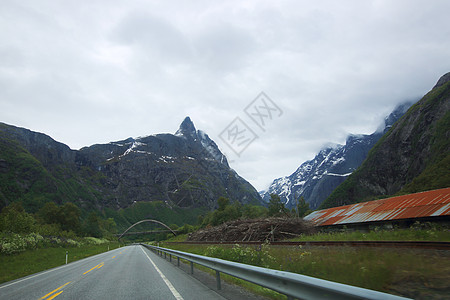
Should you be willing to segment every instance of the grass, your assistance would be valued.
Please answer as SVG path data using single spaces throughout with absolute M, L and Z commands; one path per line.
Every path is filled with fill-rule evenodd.
M 226 274 L 220 274 L 220 278 L 228 283 L 235 285 L 240 286 L 258 295 L 272 299 L 287 299 L 286 296 L 267 288 L 262 287 L 258 285 Z M 215 276 L 215 271 L 211 269 L 198 265 L 195 267 L 203 271 Z
M 388 230 L 374 230 L 369 232 L 353 231 L 331 232 L 323 232 L 312 235 L 307 235 L 292 239 L 291 241 L 435 241 L 450 242 L 450 230 L 446 229 L 440 229 L 431 227 L 426 229 L 415 228 Z
M 109 249 L 111 250 L 119 247 L 119 242 L 112 242 L 108 244 L 95 245 L 91 244 L 78 247 L 68 247 L 48 248 L 29 250 L 13 255 L 0 255 L 0 283 L 9 281 L 65 264 L 65 259 L 66 251 L 68 251 L 68 262 L 72 262 L 94 255 L 105 252 Z
M 260 286 L 244 280 L 225 274 L 221 273 L 221 280 L 225 281 L 232 284 L 240 286 L 256 294 L 272 299 L 287 299 L 286 296 L 269 289 Z M 168 246 L 164 243 L 160 243 L 159 247 L 169 248 L 182 251 L 201 255 L 205 255 L 205 252 L 208 246 L 188 245 L 180 245 L 174 246 L 172 245 Z M 199 265 L 195 264 L 195 268 L 202 271 L 211 274 L 209 275 L 215 276 L 215 271 L 209 268 Z M 179 259 L 182 263 L 189 264 L 189 262 L 183 259 Z M 150 242 L 146 244 L 152 244 L 156 246 L 158 244 L 154 242 Z M 226 248 L 231 248 L 231 246 L 223 246 Z M 218 257 L 224 259 L 224 257 Z
M 187 240 L 188 234 L 179 234 L 175 236 L 173 236 L 169 239 L 166 241 L 175 242 L 183 242 Z
M 404 249 L 333 247 L 307 247 L 253 246 L 223 245 L 168 244 L 160 243 L 162 247 L 244 263 L 273 269 L 286 271 L 365 288 L 420 299 L 439 299 L 446 296 L 450 290 L 450 253 L 443 251 Z M 450 230 L 442 228 L 435 224 L 416 222 L 411 228 L 403 229 L 384 230 L 377 228 L 369 232 L 350 231 L 330 232 L 323 232 L 294 239 L 294 241 L 450 241 Z M 274 299 L 279 299 L 281 295 L 266 289 L 229 276 L 223 275 L 223 279 L 235 284 L 243 286 L 255 293 Z M 181 242 L 186 240 L 187 234 L 167 240 L 171 242 Z
M 385 230 L 376 227 L 371 232 L 351 231 L 344 229 L 340 231 L 320 232 L 312 235 L 303 235 L 289 240 L 292 241 L 433 241 L 450 242 L 450 229 L 438 226 L 439 225 L 427 222 L 423 223 L 417 222 L 409 228 Z M 178 235 L 167 240 L 167 242 L 182 242 L 186 241 L 188 236 L 186 233 L 182 235 Z

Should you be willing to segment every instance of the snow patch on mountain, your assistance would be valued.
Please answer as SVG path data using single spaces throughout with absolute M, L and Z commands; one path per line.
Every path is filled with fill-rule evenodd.
M 366 157 L 369 151 L 381 137 L 407 110 L 413 103 L 409 102 L 400 105 L 386 118 L 381 126 L 372 135 L 356 134 L 352 134 L 348 135 L 345 145 L 330 143 L 325 144 L 316 156 L 311 160 L 302 163 L 294 173 L 288 176 L 275 179 L 266 191 L 261 191 L 260 193 L 264 200 L 268 202 L 272 193 L 278 194 L 287 208 L 292 208 L 299 197 L 303 196 L 311 209 L 315 209 L 328 197 L 331 192 L 359 167 Z

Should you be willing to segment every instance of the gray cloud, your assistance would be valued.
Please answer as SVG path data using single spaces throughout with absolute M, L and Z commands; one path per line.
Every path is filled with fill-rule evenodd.
M 447 14 L 450 9 L 449 1 L 315 1 L 283 1 L 279 2 L 233 1 L 212 4 L 208 1 L 143 2 L 139 1 L 92 1 L 81 5 L 75 1 L 6 1 L 1 2 L 0 20 L 0 121 L 44 132 L 73 148 L 161 132 L 175 132 L 184 117 L 189 115 L 197 127 L 207 132 L 229 157 L 232 167 L 260 190 L 276 177 L 290 174 L 304 161 L 311 158 L 326 142 L 343 143 L 348 133 L 371 133 L 396 104 L 405 100 L 418 99 L 430 89 L 439 77 L 450 70 L 450 31 Z M 219 139 L 219 134 L 237 115 L 254 127 L 243 110 L 261 91 L 265 91 L 283 110 L 283 115 L 269 123 L 265 132 L 254 128 L 259 137 L 239 158 Z

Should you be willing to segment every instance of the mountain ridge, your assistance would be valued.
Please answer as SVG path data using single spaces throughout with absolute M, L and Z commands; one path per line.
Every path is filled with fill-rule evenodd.
M 409 109 L 401 119 L 384 135 L 370 151 L 367 158 L 361 166 L 327 198 L 320 208 L 326 208 L 355 203 L 400 194 L 411 193 L 441 188 L 450 187 L 450 179 L 448 171 L 450 167 L 450 72 L 441 77 L 431 91 Z
M 117 209 L 127 207 L 137 202 L 162 201 L 169 206 L 214 208 L 218 197 L 223 196 L 242 203 L 261 203 L 261 197 L 249 183 L 230 168 L 226 159 L 217 146 L 203 131 L 197 130 L 188 116 L 175 134 L 157 134 L 135 138 L 130 138 L 105 144 L 96 144 L 74 150 L 44 134 L 2 123 L 0 125 L 0 206 L 5 206 L 17 199 L 25 202 L 25 206 L 33 210 L 49 200 L 58 203 L 72 201 L 83 208 L 100 210 L 108 206 Z M 41 179 L 35 174 L 25 175 L 20 169 L 19 156 L 24 156 L 29 164 L 25 168 L 39 170 Z M 38 190 L 46 191 L 39 195 Z
M 356 170 L 366 157 L 369 151 L 382 136 L 386 132 L 390 129 L 395 122 L 401 117 L 412 104 L 412 102 L 404 102 L 396 107 L 385 119 L 382 125 L 379 126 L 376 131 L 371 134 L 348 134 L 345 145 L 337 144 L 326 144 L 313 159 L 305 162 L 300 165 L 295 172 L 288 176 L 282 177 L 274 180 L 267 191 L 259 192 L 265 201 L 269 201 L 271 193 L 278 194 L 288 209 L 295 207 L 297 199 L 303 196 L 305 200 L 310 206 L 311 209 L 316 209 L 331 193 L 340 184 L 351 174 Z

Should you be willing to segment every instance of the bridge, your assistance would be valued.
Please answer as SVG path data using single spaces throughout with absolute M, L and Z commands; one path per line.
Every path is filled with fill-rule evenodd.
M 166 230 L 152 230 L 150 231 L 131 232 L 128 232 L 124 234 L 116 234 L 114 235 L 118 237 L 122 235 L 124 236 L 133 235 L 148 234 L 152 234 L 165 233 L 172 232 L 172 231 Z M 178 233 L 178 230 L 172 230 L 174 231 L 173 232 Z
M 163 223 L 159 221 L 150 219 L 144 219 L 146 220 L 142 220 L 135 223 L 128 228 L 121 234 L 115 236 L 119 236 L 118 240 L 120 241 L 121 238 L 125 235 L 134 235 L 148 233 L 160 233 L 165 232 L 163 233 L 170 232 L 176 236 L 176 232 L 170 228 L 170 227 Z M 156 230 L 140 232 L 134 232 L 128 233 L 128 231 L 132 229 L 134 227 L 142 223 L 147 223 L 145 222 L 155 223 L 161 225 L 167 229 L 165 230 Z

